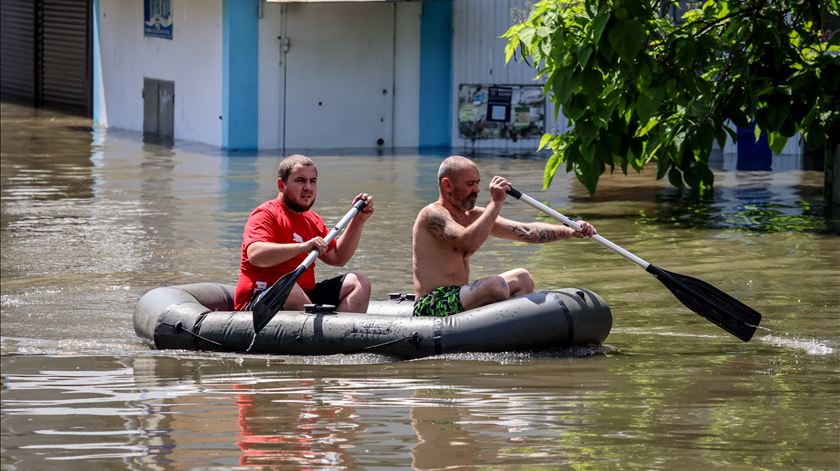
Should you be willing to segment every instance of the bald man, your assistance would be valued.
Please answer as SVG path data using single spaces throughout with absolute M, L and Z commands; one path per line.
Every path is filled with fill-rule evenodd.
M 595 229 L 586 221 L 578 221 L 582 229 L 580 233 L 566 226 L 539 222 L 521 223 L 500 217 L 501 210 L 511 185 L 506 178 L 494 176 L 489 183 L 490 201 L 486 208 L 475 205 L 479 193 L 480 175 L 478 168 L 471 160 L 461 156 L 450 156 L 442 162 L 438 171 L 439 199 L 423 208 L 419 213 L 413 227 L 413 279 L 417 300 L 414 306 L 414 315 L 444 317 L 463 311 L 533 292 L 534 282 L 529 272 L 523 268 L 516 268 L 500 274 L 470 282 L 470 258 L 480 248 L 490 235 L 503 239 L 533 243 L 544 243 L 562 239 L 590 237 L 596 233 Z

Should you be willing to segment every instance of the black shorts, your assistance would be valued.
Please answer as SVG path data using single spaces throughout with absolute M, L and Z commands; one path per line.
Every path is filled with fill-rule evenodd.
M 328 305 L 338 306 L 340 299 L 340 294 L 344 279 L 346 275 L 342 274 L 333 278 L 327 279 L 317 283 L 313 289 L 305 292 L 311 302 L 320 305 Z

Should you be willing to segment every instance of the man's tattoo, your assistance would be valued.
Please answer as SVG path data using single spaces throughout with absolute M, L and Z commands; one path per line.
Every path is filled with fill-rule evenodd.
M 467 285 L 468 289 L 471 291 L 478 287 L 482 282 L 482 280 L 475 280 Z
M 522 225 L 510 226 L 511 232 L 519 237 L 522 241 L 534 243 L 542 243 L 549 242 L 559 239 L 558 234 L 552 229 L 534 229 L 530 230 Z
M 528 240 L 530 236 L 529 235 L 528 231 L 524 229 L 522 225 L 519 225 L 515 226 L 511 226 L 509 227 L 510 231 L 514 234 L 518 234 L 519 237 L 524 240 Z
M 431 232 L 439 238 L 445 240 L 450 240 L 454 238 L 452 234 L 446 230 L 447 222 L 445 217 L 435 212 L 429 212 L 425 218 Z

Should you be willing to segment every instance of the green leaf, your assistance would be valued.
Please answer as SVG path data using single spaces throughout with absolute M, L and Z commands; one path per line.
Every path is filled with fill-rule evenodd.
M 643 28 L 641 24 L 638 20 L 623 20 L 618 22 L 609 29 L 608 36 L 610 44 L 624 62 L 628 64 L 632 64 L 643 44 Z
M 602 75 L 598 70 L 592 69 L 588 69 L 583 72 L 581 79 L 583 91 L 588 95 L 593 96 L 597 96 L 602 89 L 603 83 Z
M 685 182 L 690 188 L 697 189 L 701 188 L 701 181 L 699 176 L 696 170 L 696 166 L 691 166 L 683 171 L 683 177 Z M 674 185 L 674 181 L 672 176 L 669 171 L 669 181 L 675 186 L 679 185 Z
M 517 32 L 521 42 L 524 43 L 527 48 L 530 48 L 533 37 L 535 33 L 535 29 L 532 27 L 526 27 Z
M 520 41 L 511 39 L 507 43 L 505 47 L 505 63 L 508 63 L 515 53 Z
M 554 135 L 549 133 L 544 133 L 539 143 L 537 150 L 538 152 L 542 150 L 554 137 Z
M 672 163 L 671 163 L 670 159 L 664 158 L 657 158 L 657 172 L 656 179 L 658 180 L 663 178 L 671 167 Z
M 768 130 L 772 131 L 776 131 L 781 129 L 788 115 L 789 109 L 789 104 L 782 102 L 780 103 L 776 103 L 769 107 L 767 114 Z
M 547 189 L 550 185 L 554 177 L 559 166 L 563 160 L 563 156 L 562 152 L 554 151 L 551 156 L 547 162 L 544 170 L 543 183 L 543 190 Z
M 551 81 L 553 81 L 553 88 L 552 90 L 558 103 L 563 106 L 566 106 L 569 98 L 572 94 L 575 88 L 573 83 L 569 76 L 569 71 L 566 69 L 560 69 Z
M 774 154 L 781 154 L 788 140 L 789 139 L 780 133 L 770 131 L 772 132 L 768 132 L 768 143 L 770 148 Z
M 682 189 L 684 185 L 680 171 L 676 167 L 672 167 L 668 172 L 668 178 L 671 185 L 677 188 Z
M 583 162 L 593 162 L 596 157 L 596 153 L 595 146 L 591 144 L 591 140 L 594 136 L 591 134 L 587 136 L 590 142 L 585 142 L 581 144 L 580 152 Z
M 664 88 L 660 87 L 646 88 L 643 93 L 640 94 L 636 102 L 636 112 L 639 118 L 640 122 L 648 122 L 655 114 L 663 100 L 665 93 Z
M 697 170 L 702 183 L 706 186 L 710 188 L 714 185 L 714 174 L 706 163 L 697 165 Z
M 711 151 L 714 139 L 714 130 L 710 124 L 704 124 L 699 126 L 696 133 L 696 145 L 699 149 L 699 154 L 707 157 Z
M 586 67 L 588 63 L 592 53 L 592 47 L 589 45 L 583 45 L 578 49 L 577 54 L 578 63 L 582 69 Z
M 603 170 L 600 165 L 596 165 L 594 162 L 588 164 L 581 162 L 574 166 L 575 173 L 579 181 L 586 187 L 590 194 L 590 196 L 594 196 L 599 178 L 600 175 Z
M 677 41 L 675 48 L 675 53 L 677 61 L 683 67 L 689 68 L 693 65 L 695 58 L 696 45 L 694 43 L 687 41 Z
M 715 135 L 715 139 L 719 147 L 722 149 L 725 147 L 727 136 L 726 138 L 726 134 L 725 127 L 721 126 L 719 127 L 715 127 L 714 130 Z
M 723 128 L 729 135 L 732 140 L 733 143 L 737 143 L 737 131 L 726 125 L 724 125 Z M 723 145 L 720 146 L 723 147 Z
M 641 128 L 636 132 L 635 136 L 640 137 L 644 136 L 660 122 L 657 118 L 652 118 Z
M 600 13 L 594 18 L 592 32 L 593 32 L 592 41 L 594 44 L 598 44 L 609 19 L 610 19 L 611 13 L 607 11 Z

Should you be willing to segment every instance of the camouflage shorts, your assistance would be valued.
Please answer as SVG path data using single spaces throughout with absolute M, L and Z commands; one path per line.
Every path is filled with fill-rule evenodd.
M 461 286 L 456 286 L 445 286 L 437 288 L 415 302 L 413 310 L 413 316 L 422 316 L 445 317 L 464 311 L 460 301 L 460 292 Z

